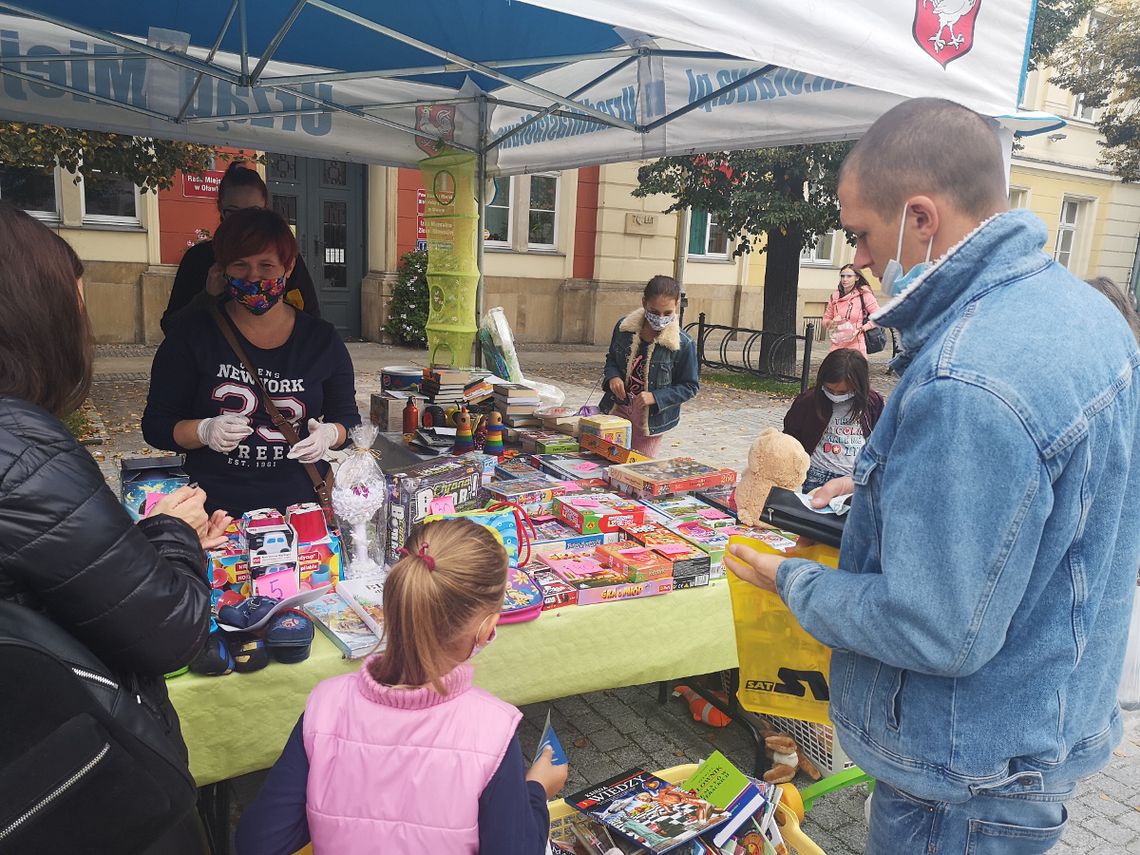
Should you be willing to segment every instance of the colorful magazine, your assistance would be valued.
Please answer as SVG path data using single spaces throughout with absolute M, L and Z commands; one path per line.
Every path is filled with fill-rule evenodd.
M 348 660 L 360 658 L 380 649 L 381 640 L 368 626 L 348 603 L 338 593 L 328 593 L 316 600 L 306 603 L 303 608 L 313 620 L 319 630 L 326 635 Z
M 707 801 L 644 770 L 633 769 L 567 797 L 566 802 L 592 819 L 603 824 L 626 840 L 637 844 L 654 854 L 673 851 L 702 835 L 717 829 L 731 818 L 729 813 L 719 810 Z

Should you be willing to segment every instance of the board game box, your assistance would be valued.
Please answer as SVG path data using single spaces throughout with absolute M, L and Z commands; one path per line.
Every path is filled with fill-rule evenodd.
M 511 502 L 518 505 L 531 516 L 550 516 L 553 512 L 553 503 L 555 496 L 566 492 L 566 486 L 560 482 L 553 481 L 543 476 L 528 478 L 517 478 L 488 484 L 485 489 L 488 494 L 493 500 Z
M 697 491 L 692 495 L 709 505 L 737 518 L 737 509 L 735 501 L 735 485 L 721 485 L 723 486 Z
M 547 519 L 542 521 L 534 520 L 535 533 L 531 543 L 532 550 L 536 555 L 541 552 L 562 551 L 599 545 L 604 542 L 605 535 L 600 532 L 593 534 L 581 534 L 557 519 Z
M 558 518 L 576 531 L 586 534 L 619 532 L 623 524 L 639 524 L 643 522 L 645 510 L 644 506 L 612 494 L 593 494 L 577 496 L 557 496 L 554 501 L 554 513 Z
M 672 578 L 666 578 L 637 582 L 629 581 L 622 569 L 608 566 L 598 559 L 592 550 L 573 550 L 562 553 L 554 552 L 539 557 L 558 577 L 577 590 L 579 605 L 585 605 L 645 597 L 669 593 L 672 589 Z
M 695 547 L 679 535 L 656 523 L 646 522 L 641 525 L 621 527 L 631 541 L 652 549 L 671 562 L 675 589 L 681 589 L 704 586 L 709 583 L 711 566 L 710 557 L 707 553 Z
M 672 579 L 672 564 L 661 555 L 646 547 L 626 541 L 621 543 L 599 545 L 595 549 L 595 555 L 605 564 L 620 571 L 628 581 L 637 582 L 664 579 Z
M 610 464 L 601 457 L 585 452 L 560 454 L 534 454 L 527 461 L 536 466 L 543 472 L 559 480 L 574 480 L 599 477 L 605 475 L 605 467 Z
M 532 577 L 539 586 L 543 595 L 542 611 L 568 606 L 576 605 L 578 601 L 578 591 L 547 568 L 532 571 Z
M 647 507 L 659 513 L 669 519 L 700 518 L 715 524 L 733 524 L 735 519 L 723 510 L 711 506 L 694 495 L 684 494 L 680 495 L 643 499 L 642 501 Z
M 640 498 L 650 498 L 676 494 L 717 486 L 736 483 L 737 471 L 706 464 L 689 457 L 677 457 L 666 459 L 612 466 L 607 469 L 607 476 L 611 483 Z
M 581 449 L 598 455 L 613 463 L 621 464 L 651 460 L 651 458 L 618 443 L 610 441 L 596 434 L 587 433 L 581 435 L 579 439 Z
M 601 414 L 585 417 L 579 419 L 579 441 L 581 442 L 584 436 L 592 434 L 597 436 L 606 442 L 627 448 L 631 447 L 632 433 L 632 426 L 629 420 L 617 416 Z

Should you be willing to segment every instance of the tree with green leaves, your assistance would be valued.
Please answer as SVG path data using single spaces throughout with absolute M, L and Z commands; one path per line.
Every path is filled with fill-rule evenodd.
M 1140 13 L 1134 0 L 1107 0 L 1104 16 L 1097 16 L 1086 34 L 1070 38 L 1057 52 L 1055 62 L 1057 71 L 1052 82 L 1074 93 L 1080 93 L 1084 106 L 1101 109 L 1095 125 L 1103 136 L 1101 161 L 1126 182 L 1140 181 Z
M 1 122 L 0 127 L 0 164 L 16 167 L 43 168 L 57 163 L 75 176 L 76 180 L 94 170 L 121 176 L 139 186 L 144 192 L 170 188 L 177 171 L 196 173 L 213 168 L 215 158 L 253 160 L 258 158 L 241 153 L 235 155 L 218 152 L 211 146 L 110 133 L 14 122 Z
M 1055 51 L 1073 32 L 1080 23 L 1094 8 L 1096 0 L 1038 0 L 1030 46 L 1030 70 L 1036 69 L 1047 62 Z
M 397 277 L 388 306 L 388 316 L 384 330 L 397 343 L 405 346 L 426 347 L 427 343 L 426 327 L 429 309 L 429 296 L 427 280 L 427 251 L 416 251 L 404 252 L 399 261 Z
M 781 333 L 793 332 L 795 327 L 800 254 L 824 234 L 839 227 L 836 187 L 838 168 L 850 148 L 851 143 L 828 143 L 690 156 L 669 157 L 641 167 L 635 197 L 666 193 L 675 197 L 667 212 L 696 208 L 714 212 L 718 223 L 736 244 L 734 255 L 738 256 L 754 250 L 768 253 L 764 282 L 763 325 L 766 331 Z M 721 323 L 728 319 L 710 319 Z

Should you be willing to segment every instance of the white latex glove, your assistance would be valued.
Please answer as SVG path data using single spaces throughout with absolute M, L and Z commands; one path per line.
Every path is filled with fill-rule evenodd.
M 201 420 L 196 429 L 198 439 L 206 446 L 220 453 L 227 454 L 237 447 L 240 441 L 251 434 L 253 430 L 248 417 L 231 413 Z
M 339 437 L 339 431 L 335 424 L 321 423 L 314 419 L 308 419 L 308 436 L 299 442 L 288 452 L 287 457 L 303 463 L 312 463 L 323 458 Z

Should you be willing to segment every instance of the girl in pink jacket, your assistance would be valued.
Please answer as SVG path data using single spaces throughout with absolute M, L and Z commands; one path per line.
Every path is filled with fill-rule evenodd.
M 493 855 L 540 855 L 546 851 L 550 823 L 546 804 L 565 784 L 569 767 L 552 765 L 549 746 L 527 772 L 516 732 L 522 715 L 518 709 L 473 686 L 470 658 L 493 639 L 506 587 L 508 557 L 490 530 L 465 519 L 431 522 L 415 531 L 384 585 L 386 650 L 368 657 L 359 672 L 325 680 L 314 689 L 302 717 L 254 803 L 241 818 L 236 837 L 238 855 L 289 855 L 311 841 L 315 853 L 456 853 Z
M 841 267 L 838 287 L 826 306 L 822 320 L 823 329 L 829 334 L 831 343 L 829 351 L 845 348 L 855 349 L 867 356 L 864 333 L 875 326 L 869 316 L 880 308 L 868 282 L 850 263 Z

